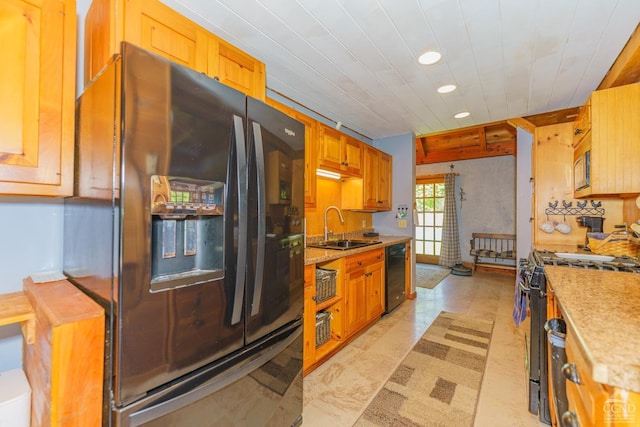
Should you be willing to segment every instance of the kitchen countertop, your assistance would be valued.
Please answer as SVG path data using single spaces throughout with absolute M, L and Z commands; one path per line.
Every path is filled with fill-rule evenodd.
M 401 236 L 382 235 L 372 238 L 358 238 L 358 240 L 367 240 L 378 241 L 381 243 L 347 250 L 333 250 L 329 249 L 307 248 L 305 250 L 305 265 L 315 264 L 332 260 L 359 253 L 365 252 L 399 243 L 406 242 L 411 240 L 411 236 Z
M 544 269 L 548 282 L 567 323 L 575 333 L 582 354 L 589 365 L 590 374 L 594 381 L 627 390 L 640 393 L 640 275 L 630 273 L 580 269 L 552 266 L 548 266 Z

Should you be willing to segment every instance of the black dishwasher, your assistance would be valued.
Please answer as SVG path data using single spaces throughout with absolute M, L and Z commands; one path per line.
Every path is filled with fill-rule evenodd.
M 405 276 L 406 254 L 405 243 L 391 245 L 386 247 L 385 252 L 385 314 L 390 313 L 405 300 Z

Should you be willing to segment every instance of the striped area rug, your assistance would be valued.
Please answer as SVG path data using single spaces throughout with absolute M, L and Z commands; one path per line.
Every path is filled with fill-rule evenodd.
M 493 321 L 480 320 L 448 312 L 441 312 L 419 341 L 405 358 L 354 425 L 359 427 L 378 426 L 469 426 L 473 424 L 479 391 L 485 367 L 493 326 Z

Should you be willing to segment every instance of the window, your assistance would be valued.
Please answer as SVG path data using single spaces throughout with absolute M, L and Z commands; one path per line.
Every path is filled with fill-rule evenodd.
M 415 191 L 418 222 L 415 227 L 415 250 L 417 261 L 425 263 L 437 263 L 440 255 L 442 235 L 444 212 L 445 185 L 443 176 L 436 177 L 421 177 L 417 178 Z

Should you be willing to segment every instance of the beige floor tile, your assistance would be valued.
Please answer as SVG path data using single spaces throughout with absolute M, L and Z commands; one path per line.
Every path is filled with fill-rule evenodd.
M 379 321 L 328 361 L 304 378 L 304 396 L 303 425 L 307 427 L 322 426 L 352 426 L 401 361 L 441 311 L 449 311 L 495 321 L 488 358 L 478 403 L 475 426 L 507 426 L 538 427 L 546 425 L 539 422 L 537 417 L 528 412 L 527 377 L 525 370 L 525 334 L 528 328 L 526 324 L 516 328 L 511 317 L 513 300 L 514 276 L 481 272 L 476 272 L 472 277 L 448 276 L 434 289 L 417 288 L 417 298 L 405 302 L 396 310 Z

